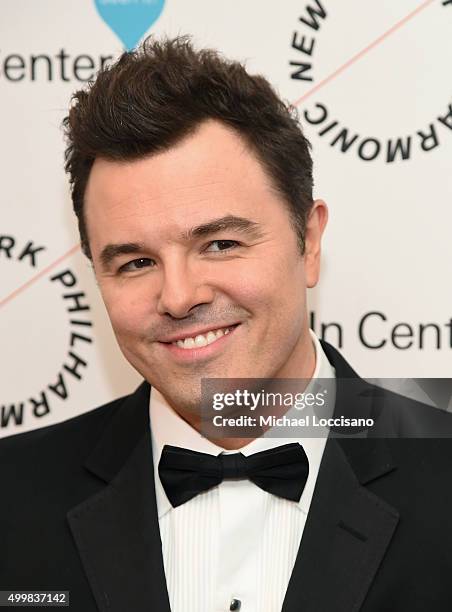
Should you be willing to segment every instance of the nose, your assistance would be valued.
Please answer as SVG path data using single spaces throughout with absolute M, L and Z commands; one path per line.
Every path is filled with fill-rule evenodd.
M 176 318 L 182 318 L 188 315 L 191 309 L 198 305 L 212 302 L 214 297 L 213 290 L 208 284 L 204 282 L 198 271 L 191 269 L 187 262 L 179 258 L 173 260 L 165 265 L 161 289 L 158 299 L 157 308 L 157 312 L 161 315 L 168 314 Z

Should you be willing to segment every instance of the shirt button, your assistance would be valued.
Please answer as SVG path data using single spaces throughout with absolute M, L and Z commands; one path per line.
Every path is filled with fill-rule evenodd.
M 231 600 L 229 611 L 235 611 L 240 610 L 241 606 L 241 602 L 239 599 L 235 599 L 235 598 Z

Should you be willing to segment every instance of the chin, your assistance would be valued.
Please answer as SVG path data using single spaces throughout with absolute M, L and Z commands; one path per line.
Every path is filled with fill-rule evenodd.
M 200 389 L 196 390 L 187 389 L 187 387 L 184 388 L 184 392 L 179 393 L 174 389 L 174 385 L 171 389 L 168 385 L 156 385 L 160 392 L 170 404 L 179 411 L 195 414 L 199 413 L 200 409 L 201 395 Z

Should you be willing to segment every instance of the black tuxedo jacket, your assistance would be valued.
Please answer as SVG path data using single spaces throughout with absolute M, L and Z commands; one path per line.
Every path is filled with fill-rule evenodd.
M 74 612 L 170 612 L 156 507 L 148 407 L 150 387 L 144 382 L 135 393 L 63 423 L 0 440 L 0 590 L 70 590 L 70 609 Z M 360 439 L 330 438 L 327 442 L 301 544 L 285 598 L 282 612 L 451 612 L 452 603 L 452 439 L 398 439 L 393 435 L 417 435 L 419 425 L 451 432 L 451 415 L 405 400 L 392 392 L 379 392 L 359 378 L 335 349 L 323 342 L 324 349 L 338 376 L 336 403 L 342 413 L 372 414 L 382 406 L 388 408 L 381 419 L 382 437 Z M 340 378 L 348 378 L 351 385 L 342 386 Z

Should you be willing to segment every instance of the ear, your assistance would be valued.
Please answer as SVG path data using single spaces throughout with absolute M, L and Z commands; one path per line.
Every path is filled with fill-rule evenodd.
M 305 237 L 305 251 L 304 256 L 306 280 L 306 286 L 310 288 L 314 287 L 317 283 L 319 278 L 320 270 L 321 240 L 328 218 L 328 209 L 326 203 L 322 200 L 315 200 L 307 218 Z

